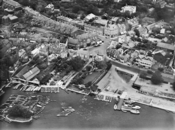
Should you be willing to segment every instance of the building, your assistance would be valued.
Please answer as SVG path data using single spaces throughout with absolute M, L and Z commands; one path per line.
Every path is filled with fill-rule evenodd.
M 97 27 L 86 24 L 84 26 L 84 30 L 87 32 L 93 33 L 92 32 L 102 36 L 104 35 L 104 28 L 102 27 Z
M 61 0 L 61 2 L 69 3 L 74 2 L 74 0 Z
M 142 26 L 140 26 L 136 29 L 139 31 L 140 35 L 144 37 L 148 37 L 149 33 L 148 35 L 148 29 Z
M 118 3 L 123 0 L 114 0 L 115 3 Z
M 132 18 L 134 19 L 130 19 L 129 18 L 128 23 L 134 27 L 138 26 L 139 24 L 138 19 L 136 18 Z
M 152 3 L 158 5 L 162 8 L 164 8 L 167 4 L 167 2 L 163 0 L 153 0 Z
M 159 42 L 157 43 L 157 47 L 160 47 L 158 48 L 169 50 L 174 51 L 174 45 L 161 42 Z
M 34 68 L 30 70 L 22 76 L 28 81 L 35 77 L 36 75 L 40 73 L 40 69 L 38 67 L 34 67 Z
M 80 41 L 79 43 L 78 39 L 74 39 L 69 37 L 68 40 L 68 48 L 71 49 L 79 49 L 80 45 Z
M 52 4 L 53 3 L 49 4 L 44 8 L 49 9 L 53 10 L 54 9 L 54 5 Z
M 139 66 L 142 66 L 146 68 L 151 68 L 154 62 L 153 63 L 153 58 L 144 57 L 142 58 L 137 58 L 135 64 Z
M 87 15 L 84 19 L 86 21 L 88 21 L 92 19 L 95 19 L 97 16 L 91 13 L 92 14 Z
M 59 87 L 56 85 L 41 85 L 41 92 L 50 92 L 53 93 L 51 92 L 58 93 L 59 91 Z
M 125 12 L 129 11 L 130 13 L 131 14 L 136 13 L 136 6 L 127 6 L 129 5 L 122 7 L 122 11 L 120 12 Z
M 31 69 L 30 68 L 29 66 L 24 66 L 26 67 L 21 68 L 21 70 L 17 70 L 16 73 L 15 75 L 14 73 L 15 77 L 20 78 L 27 72 Z M 20 68 L 19 67 L 19 69 L 20 69 Z
M 3 0 L 3 4 L 2 7 L 4 8 L 8 8 L 13 9 L 21 7 L 21 6 L 18 2 L 11 0 Z
M 84 23 L 83 22 L 78 20 L 74 20 L 70 18 L 63 16 L 58 16 L 57 19 L 58 22 L 69 24 L 79 28 L 79 29 L 83 29 L 84 27 Z
M 86 0 L 89 2 L 99 2 L 99 3 L 103 1 L 104 0 Z
M 10 14 L 6 15 L 8 16 L 3 16 L 2 18 L 2 22 L 6 24 L 7 23 L 11 22 L 14 23 L 18 21 L 18 17 Z

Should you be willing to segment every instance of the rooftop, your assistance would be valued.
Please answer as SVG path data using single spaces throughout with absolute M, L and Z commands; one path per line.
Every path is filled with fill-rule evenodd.
M 13 0 L 3 0 L 3 2 L 8 3 L 10 5 L 12 5 L 16 7 L 21 7 L 21 5 L 17 2 Z
M 68 43 L 75 44 L 79 44 L 79 43 L 78 39 L 74 39 L 70 37 L 68 39 Z
M 96 16 L 95 15 L 91 13 L 91 14 L 88 15 L 84 18 L 88 20 L 95 18 Z

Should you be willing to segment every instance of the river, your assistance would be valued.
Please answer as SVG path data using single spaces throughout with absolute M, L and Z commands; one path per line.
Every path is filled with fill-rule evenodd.
M 49 130 L 54 129 L 92 129 L 102 129 L 129 130 L 143 130 L 141 129 L 150 130 L 150 129 L 157 130 L 172 130 L 175 128 L 175 124 L 174 115 L 165 111 L 157 109 L 143 105 L 139 105 L 142 107 L 140 115 L 136 115 L 128 113 L 124 113 L 119 111 L 114 111 L 113 108 L 114 102 L 109 103 L 101 101 L 94 100 L 94 97 L 88 97 L 84 98 L 87 100 L 83 100 L 83 95 L 76 94 L 71 92 L 66 92 L 62 90 L 56 94 L 46 93 L 42 93 L 42 94 L 50 96 L 51 100 L 56 100 L 51 102 L 45 107 L 44 111 L 40 114 L 40 118 L 30 123 L 24 124 L 12 123 L 0 122 L 0 130 L 20 129 L 25 130 L 23 129 L 32 130 L 45 129 Z M 63 104 L 69 105 L 73 107 L 76 111 L 67 117 L 58 117 L 56 116 L 60 109 Z M 20 92 L 16 90 L 8 89 L 3 97 L 1 97 L 1 104 L 7 100 L 11 93 L 15 94 L 17 93 L 22 94 L 34 94 L 32 93 Z

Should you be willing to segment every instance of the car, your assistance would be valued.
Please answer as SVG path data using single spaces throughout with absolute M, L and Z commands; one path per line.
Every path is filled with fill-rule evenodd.
M 96 41 L 98 42 L 96 43 L 101 45 L 101 44 L 105 42 L 103 41 Z
M 87 50 L 87 48 L 83 48 L 83 50 Z
M 94 45 L 94 47 L 97 47 L 101 45 L 97 43 L 97 44 Z
M 5 38 L 4 35 L 0 35 L 0 39 L 4 39 Z

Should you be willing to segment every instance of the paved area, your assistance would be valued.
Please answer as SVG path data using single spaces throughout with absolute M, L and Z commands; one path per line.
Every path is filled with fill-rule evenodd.
M 118 96 L 118 94 L 113 92 L 111 88 L 111 91 L 105 91 L 106 87 L 105 89 L 106 86 L 110 86 L 114 85 L 115 89 L 123 90 L 128 92 L 128 94 L 127 98 L 132 98 L 130 99 L 139 103 L 158 108 L 163 109 L 167 111 L 171 111 L 171 112 L 175 113 L 175 102 L 170 101 L 156 97 L 146 95 L 139 93 L 138 92 L 136 89 L 132 88 L 132 84 L 134 80 L 129 83 L 124 83 L 122 79 L 121 78 L 117 73 L 113 73 L 116 71 L 112 70 L 115 68 L 113 66 L 111 70 L 109 70 L 109 71 L 105 77 L 100 81 L 98 85 L 102 88 L 102 93 L 98 94 L 101 95 L 103 95 L 105 99 L 105 97 L 112 97 L 114 98 Z M 110 78 L 109 79 L 110 75 L 113 75 L 111 76 L 116 78 L 114 79 L 115 78 Z M 136 74 L 135 76 L 132 77 L 136 77 Z M 111 83 L 116 82 L 113 84 Z M 127 72 L 129 72 L 128 70 Z

